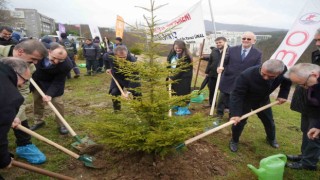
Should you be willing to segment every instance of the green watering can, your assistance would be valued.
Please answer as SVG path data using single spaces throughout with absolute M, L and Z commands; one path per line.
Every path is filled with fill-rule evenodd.
M 259 180 L 282 180 L 283 178 L 284 169 L 287 159 L 286 155 L 282 154 L 279 154 L 271 156 L 265 158 L 260 161 L 260 167 L 261 168 L 257 169 L 253 166 L 250 164 L 247 165 L 258 177 Z

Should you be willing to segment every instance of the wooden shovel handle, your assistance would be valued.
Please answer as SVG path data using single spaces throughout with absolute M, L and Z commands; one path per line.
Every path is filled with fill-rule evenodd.
M 115 82 L 123 97 L 127 98 L 127 97 L 120 85 L 116 79 L 111 72 L 109 73 Z
M 185 145 L 189 144 L 200 139 L 209 135 L 217 131 L 235 123 L 234 121 L 230 121 L 228 122 L 223 124 L 217 127 L 203 133 L 187 140 L 185 141 Z M 259 108 L 246 114 L 242 116 L 241 116 L 240 120 L 242 120 L 248 117 L 266 109 L 271 107 L 279 103 L 279 101 L 276 101 L 274 102 Z
M 55 107 L 52 103 L 53 102 L 49 101 L 48 104 L 50 107 L 61 121 L 63 124 L 68 130 L 73 137 L 77 135 L 71 127 L 60 113 Z M 43 98 L 44 97 L 46 96 L 44 93 L 37 84 L 31 77 L 30 80 L 30 81 L 32 84 Z
M 168 89 L 169 93 L 168 91 L 169 95 L 170 100 L 172 96 L 172 84 L 170 83 L 168 85 Z M 171 106 L 168 113 L 169 118 L 170 117 L 172 117 L 172 111 Z M 170 79 L 168 80 L 170 81 Z
M 51 177 L 63 180 L 74 180 L 74 178 L 70 177 L 60 174 L 53 172 L 40 168 L 24 163 L 18 161 L 12 160 L 12 164 L 13 166 L 28 170 L 34 172 L 45 175 Z
M 211 107 L 210 112 L 210 114 L 208 115 L 212 116 L 214 112 L 214 108 L 216 103 L 217 94 L 219 86 L 222 73 L 219 73 L 217 78 L 214 94 Z M 227 45 L 228 47 L 227 42 L 225 42 L 222 55 L 220 62 L 220 66 L 218 67 L 223 67 L 224 62 L 226 53 Z
M 51 145 L 67 154 L 77 159 L 80 157 L 79 155 L 71 151 L 56 143 L 48 139 L 33 131 L 32 131 L 29 129 L 21 125 L 18 125 L 16 128 L 42 141 L 47 143 L 47 144 Z
M 203 39 L 202 46 L 200 52 L 200 56 L 197 69 L 195 80 L 194 85 L 194 91 L 196 88 L 197 80 L 200 68 L 201 60 L 202 54 L 203 56 L 203 51 L 205 43 L 205 39 Z

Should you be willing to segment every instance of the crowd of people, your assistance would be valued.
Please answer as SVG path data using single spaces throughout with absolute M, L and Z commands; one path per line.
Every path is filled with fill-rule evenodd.
M 247 118 L 240 121 L 241 116 L 253 110 L 270 103 L 269 96 L 276 88 L 280 89 L 276 100 L 281 104 L 287 101 L 288 96 L 292 83 L 297 84 L 291 104 L 291 109 L 301 113 L 301 131 L 303 132 L 301 150 L 300 155 L 286 155 L 291 162 L 286 164 L 290 168 L 297 169 L 316 170 L 320 155 L 320 70 L 320 29 L 318 29 L 314 37 L 315 44 L 318 49 L 312 53 L 312 61 L 308 63 L 300 63 L 288 69 L 282 61 L 270 59 L 262 63 L 262 52 L 254 47 L 256 40 L 255 34 L 251 32 L 245 32 L 242 36 L 241 46 L 228 47 L 222 68 L 220 64 L 222 50 L 226 44 L 227 39 L 223 37 L 215 38 L 216 48 L 212 48 L 205 73 L 208 78 L 209 103 L 206 107 L 211 107 L 218 75 L 221 74 L 221 80 L 219 86 L 220 93 L 218 98 L 216 115 L 218 122 L 223 119 L 225 107 L 229 109 L 229 120 L 233 122 L 231 138 L 229 142 L 229 149 L 233 152 L 238 152 L 240 137 L 247 122 Z M 71 77 L 71 69 L 75 73 L 74 78 L 80 78 L 80 71 L 75 62 L 74 56 L 78 53 L 74 42 L 67 39 L 67 34 L 62 33 L 60 40 L 56 42 L 50 38 L 44 38 L 40 41 L 32 39 L 25 39 L 21 41 L 13 36 L 13 30 L 9 27 L 5 26 L 0 28 L 0 78 L 1 82 L 0 91 L 0 150 L 0 168 L 10 167 L 12 157 L 8 151 L 8 145 L 7 134 L 12 126 L 16 140 L 16 155 L 27 160 L 30 164 L 40 164 L 46 162 L 46 156 L 31 142 L 31 136 L 15 128 L 19 125 L 35 131 L 45 125 L 44 112 L 44 106 L 51 101 L 63 117 L 64 113 L 64 104 L 63 97 L 66 79 Z M 113 96 L 113 111 L 121 111 L 121 103 L 116 97 L 120 96 L 122 87 L 129 88 L 133 96 L 137 98 L 142 95 L 130 89 L 141 86 L 140 84 L 129 80 L 127 76 L 119 71 L 118 61 L 127 61 L 135 64 L 136 59 L 122 42 L 122 38 L 117 37 L 114 44 L 106 37 L 101 42 L 98 36 L 93 39 L 86 39 L 82 47 L 84 57 L 86 61 L 87 76 L 93 76 L 100 72 L 106 72 L 112 75 L 109 93 Z M 167 57 L 169 73 L 167 80 L 174 82 L 172 85 L 173 95 L 180 96 L 191 94 L 191 84 L 193 72 L 193 58 L 184 41 L 176 39 Z M 264 127 L 266 135 L 266 141 L 272 148 L 279 148 L 276 136 L 276 129 L 271 107 L 257 113 Z M 33 96 L 34 120 L 33 126 L 29 127 L 28 118 L 25 111 L 26 105 L 25 99 L 31 92 Z M 183 101 L 180 105 L 172 108 L 176 110 L 175 114 L 180 116 L 192 114 L 189 108 L 190 101 Z M 56 118 L 58 132 L 63 135 L 70 133 L 57 116 Z M 44 96 L 37 90 L 36 85 L 44 92 Z M 31 76 L 33 81 L 30 83 Z

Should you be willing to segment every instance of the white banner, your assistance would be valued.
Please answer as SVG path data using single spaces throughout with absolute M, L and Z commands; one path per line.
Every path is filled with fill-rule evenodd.
M 179 16 L 172 20 L 164 26 L 155 27 L 154 32 L 154 37 L 156 42 L 166 44 L 173 44 L 173 43 L 176 39 L 180 39 L 185 41 L 185 42 L 189 44 L 196 43 L 201 43 L 205 36 L 206 35 L 202 11 L 201 1 L 200 1 L 192 7 L 187 11 L 183 13 Z
M 286 64 L 288 68 L 291 68 L 298 60 L 305 50 L 309 45 L 313 39 L 316 31 L 320 26 L 320 0 L 308 0 L 302 10 L 291 29 L 289 31 L 284 39 L 278 48 L 272 56 L 271 59 L 277 59 L 281 60 Z
M 89 24 L 89 28 L 93 39 L 94 38 L 97 36 L 101 39 L 99 40 L 102 41 L 101 35 L 99 30 L 98 26 L 91 24 Z

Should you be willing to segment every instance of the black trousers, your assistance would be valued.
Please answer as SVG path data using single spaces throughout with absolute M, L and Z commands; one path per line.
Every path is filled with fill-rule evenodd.
M 319 139 L 311 140 L 307 137 L 307 134 L 308 132 L 314 125 L 320 119 L 310 117 L 306 114 L 301 114 L 301 130 L 303 134 L 302 138 L 301 151 L 302 155 L 302 159 L 301 161 L 304 166 L 311 167 L 309 166 L 313 167 L 317 166 L 318 160 L 319 162 L 320 152 L 320 141 Z
M 109 94 L 111 94 L 113 96 L 117 97 L 121 95 L 121 91 L 120 90 L 117 86 L 114 80 L 112 79 L 110 87 Z M 121 110 L 121 103 L 120 101 L 116 99 L 112 99 L 113 105 L 113 109 L 116 110 Z M 131 90 L 130 92 L 132 93 L 133 97 L 141 96 L 141 94 Z M 120 81 L 118 81 L 121 88 L 123 89 L 125 86 L 120 83 Z
M 17 146 L 24 146 L 30 144 L 31 144 L 31 136 L 28 134 L 22 131 L 17 129 L 13 129 L 16 139 L 16 142 Z M 25 120 L 21 122 L 21 125 L 29 129 L 28 121 L 26 120 Z
M 265 110 L 258 113 L 257 114 L 257 115 L 261 121 L 263 123 L 268 140 L 275 140 L 275 126 L 272 112 L 271 108 L 269 108 Z M 234 142 L 239 142 L 239 139 L 244 128 L 247 122 L 247 118 L 239 122 L 236 126 L 234 125 L 232 125 L 232 137 Z M 243 115 L 248 113 L 252 110 L 254 110 L 259 108 L 270 103 L 270 100 L 263 102 L 247 102 L 243 109 Z
M 216 81 L 217 83 L 217 78 L 215 77 L 208 77 L 208 81 L 209 97 L 209 104 L 212 105 L 212 102 L 215 91 Z
M 217 105 L 217 115 L 219 116 L 223 116 L 224 114 L 224 109 L 229 107 L 230 94 L 226 93 L 220 91 L 219 97 Z

